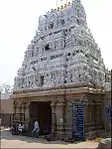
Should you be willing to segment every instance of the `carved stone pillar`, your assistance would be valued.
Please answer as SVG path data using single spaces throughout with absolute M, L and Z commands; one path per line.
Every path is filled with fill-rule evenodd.
M 88 131 L 89 117 L 89 106 L 88 108 L 89 104 L 88 103 L 84 103 L 84 132 L 87 133 Z
M 26 104 L 25 113 L 25 118 L 26 124 L 26 128 L 28 128 L 28 124 L 30 120 L 30 103 L 28 103 Z
M 51 104 L 52 114 L 52 120 L 51 129 L 51 133 L 54 137 L 56 133 L 56 102 L 54 101 L 53 100 Z
M 20 103 L 19 110 L 19 121 L 22 122 L 22 105 Z
M 14 99 L 13 106 L 13 113 L 14 111 L 13 120 L 17 119 L 16 118 L 16 116 L 15 115 L 17 111 L 17 104 L 15 100 Z
M 30 120 L 30 103 L 27 103 L 25 109 L 25 120 L 28 121 Z
M 96 125 L 97 133 L 96 133 L 98 137 L 104 130 L 104 124 L 102 122 L 102 117 L 101 113 L 102 115 L 101 111 L 102 113 L 101 108 L 101 103 L 97 102 L 96 105 Z
M 22 110 L 20 111 L 21 117 L 21 121 L 25 121 L 25 116 L 24 118 L 25 110 L 25 102 L 21 102 L 20 109 Z
M 56 105 L 56 109 L 57 123 L 57 139 L 64 139 L 65 137 L 65 103 L 63 102 L 58 102 Z
M 68 101 L 66 104 L 65 114 L 66 112 L 65 116 L 66 114 L 66 118 L 65 131 L 65 138 L 67 139 L 72 138 L 72 103 Z
M 86 125 L 88 122 L 89 113 L 88 110 L 88 103 L 84 103 L 84 124 Z
M 98 102 L 96 105 L 96 124 L 98 125 L 100 122 L 100 118 L 101 120 L 100 116 L 101 118 L 100 111 L 100 104 Z
M 15 101 L 14 99 L 13 105 L 13 109 L 14 115 L 16 112 L 16 108 L 17 106 Z

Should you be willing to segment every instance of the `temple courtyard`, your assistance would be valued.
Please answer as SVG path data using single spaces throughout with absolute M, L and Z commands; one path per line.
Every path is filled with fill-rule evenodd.
M 93 141 L 88 141 L 84 142 L 74 143 L 72 144 L 61 141 L 53 141 L 49 142 L 42 138 L 37 139 L 33 138 L 31 138 L 23 136 L 12 136 L 10 132 L 6 129 L 2 130 L 1 131 L 1 148 L 96 148 L 98 143 Z

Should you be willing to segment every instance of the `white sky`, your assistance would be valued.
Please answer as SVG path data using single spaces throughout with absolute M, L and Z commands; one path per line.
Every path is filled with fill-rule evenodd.
M 37 24 L 39 15 L 44 13 L 45 11 L 50 10 L 56 6 L 56 0 L 0 0 L 0 84 L 6 83 L 13 84 L 13 80 L 17 72 L 18 68 L 20 68 L 23 60 L 24 58 L 24 51 L 26 50 L 27 46 L 28 45 L 35 34 L 35 31 L 37 27 Z M 103 56 L 105 65 L 110 69 L 112 68 L 112 37 L 112 0 L 82 0 L 82 4 L 84 5 L 86 12 L 88 25 L 96 41 L 101 49 L 102 55 Z

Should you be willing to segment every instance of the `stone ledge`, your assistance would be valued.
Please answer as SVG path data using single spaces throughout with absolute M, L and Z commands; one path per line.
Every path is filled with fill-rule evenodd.
M 104 92 L 102 90 L 98 91 L 97 89 L 93 88 L 89 89 L 91 88 L 85 87 L 79 87 L 75 88 L 74 86 L 74 88 L 70 87 L 72 88 L 67 88 L 65 89 L 61 88 L 55 89 L 51 88 L 53 89 L 42 90 L 38 91 L 40 90 L 34 90 L 36 91 L 30 90 L 28 91 L 30 92 L 19 92 L 15 93 L 12 95 L 11 96 L 12 99 L 20 98 L 24 98 L 28 97 L 26 98 L 36 97 L 51 96 L 62 95 L 66 95 L 64 94 L 69 95 L 74 94 L 87 93 L 100 94 L 104 94 Z
M 39 88 L 32 89 L 34 88 L 30 89 L 22 89 L 19 91 L 13 91 L 13 94 L 23 93 L 34 92 L 43 91 L 52 90 L 63 89 L 67 89 L 71 88 L 69 89 L 73 88 L 77 88 L 86 87 L 89 89 L 87 90 L 96 89 L 100 91 L 104 91 L 104 87 L 91 85 L 81 84 L 76 85 L 74 84 L 62 84 L 64 85 L 59 85 L 52 87 L 44 87 L 42 88 L 43 87 Z

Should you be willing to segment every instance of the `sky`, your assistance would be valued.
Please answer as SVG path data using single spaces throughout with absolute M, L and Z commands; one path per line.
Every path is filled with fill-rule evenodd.
M 4 83 L 8 84 L 13 85 L 14 79 L 17 73 L 17 70 L 21 67 L 23 59 L 24 59 L 24 53 L 26 50 L 28 45 L 32 39 L 35 34 L 35 32 L 38 27 L 38 19 L 40 15 L 45 13 L 47 11 L 51 10 L 52 8 L 56 8 L 56 0 L 0 0 L 0 85 Z M 112 4 L 112 0 L 82 0 L 82 3 L 84 7 L 86 12 L 87 18 L 88 27 L 89 27 L 93 35 L 95 40 L 98 44 L 101 49 L 102 56 L 104 60 L 105 65 L 110 69 L 112 68 L 112 59 L 111 61 L 112 53 Z M 65 1 L 66 3 L 66 0 L 62 0 Z

